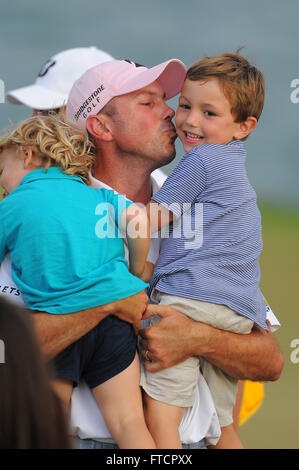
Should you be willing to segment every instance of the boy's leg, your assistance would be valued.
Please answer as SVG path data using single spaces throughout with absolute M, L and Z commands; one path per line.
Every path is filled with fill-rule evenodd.
M 146 370 L 144 364 L 142 364 L 141 375 L 141 385 L 144 391 L 145 413 L 146 421 L 158 448 L 181 449 L 181 444 L 179 432 L 179 426 L 184 414 L 185 408 L 193 405 L 196 388 L 198 383 L 199 369 L 199 361 L 197 357 L 191 357 L 185 361 L 176 365 L 160 371 L 152 373 Z
M 156 449 L 155 443 L 146 425 L 143 410 L 141 391 L 139 386 L 140 376 L 140 365 L 137 353 L 134 360 L 125 370 L 103 383 L 96 387 L 92 390 L 100 408 L 107 426 L 110 431 L 112 436 L 120 448 L 127 449 Z
M 148 427 L 154 439 L 158 449 L 181 449 L 182 447 L 178 428 L 183 417 L 185 408 L 167 404 L 156 400 L 144 393 L 145 412 L 145 416 Z
M 215 446 L 208 446 L 210 450 L 211 449 L 242 449 L 244 448 L 235 429 L 233 424 L 227 426 L 221 427 L 221 435 L 219 440 Z
M 236 398 L 237 392 L 237 380 L 229 376 L 203 358 L 200 358 L 201 371 L 210 389 L 218 416 L 221 428 L 221 436 L 216 446 L 209 446 L 212 448 L 227 448 L 237 449 L 243 447 L 236 431 L 233 426 L 233 420 L 232 413 Z M 173 306 L 195 320 L 204 322 L 218 328 L 234 332 L 240 334 L 249 334 L 253 325 L 252 321 L 242 316 L 225 306 L 216 304 L 173 297 L 171 301 Z M 165 295 L 162 298 L 164 302 L 169 303 L 171 296 Z
M 184 414 L 185 408 L 193 405 L 195 393 L 198 384 L 199 370 L 199 359 L 194 356 L 176 365 L 160 371 L 152 373 L 148 372 L 143 363 L 141 370 L 141 384 L 144 393 L 145 413 L 147 423 L 158 448 L 178 449 L 182 448 L 179 431 L 179 426 Z M 188 313 L 188 303 L 183 298 L 165 294 L 154 290 L 151 297 L 151 302 L 163 305 L 169 305 L 175 308 L 178 301 L 182 313 Z M 151 326 L 161 320 L 158 316 L 153 316 L 150 321 Z
M 239 430 L 239 419 L 244 393 L 245 380 L 239 380 L 238 383 L 238 391 L 237 393 L 235 405 L 233 411 L 233 422 L 234 428 L 237 434 L 238 434 Z

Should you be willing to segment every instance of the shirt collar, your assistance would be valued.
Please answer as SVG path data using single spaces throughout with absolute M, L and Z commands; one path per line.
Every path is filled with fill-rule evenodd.
M 108 185 L 104 183 L 99 180 L 97 180 L 94 176 L 90 175 L 90 178 L 91 184 L 94 188 L 99 189 L 105 188 L 106 189 L 113 190 L 115 194 L 120 194 Z M 152 174 L 151 176 L 152 190 L 152 194 L 156 193 L 161 186 L 160 186 Z M 166 175 L 165 178 L 166 180 Z
M 43 168 L 35 170 L 29 173 L 21 180 L 20 185 L 29 183 L 33 181 L 44 179 L 68 179 L 74 180 L 80 182 L 84 184 L 83 180 L 78 176 L 71 176 L 63 172 L 60 167 L 51 167 L 47 170 Z

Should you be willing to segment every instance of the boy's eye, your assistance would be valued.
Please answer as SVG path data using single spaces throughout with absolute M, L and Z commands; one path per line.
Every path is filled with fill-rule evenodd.
M 215 116 L 215 113 L 211 112 L 213 111 L 208 111 L 208 110 L 203 113 L 207 116 Z

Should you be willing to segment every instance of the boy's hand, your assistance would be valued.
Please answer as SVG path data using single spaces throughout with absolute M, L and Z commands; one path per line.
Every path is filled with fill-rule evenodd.
M 146 309 L 148 301 L 148 296 L 143 291 L 136 294 L 123 299 L 121 299 L 111 303 L 111 310 L 110 314 L 117 316 L 118 318 L 134 325 L 135 331 L 141 329 L 141 321 L 143 313 Z

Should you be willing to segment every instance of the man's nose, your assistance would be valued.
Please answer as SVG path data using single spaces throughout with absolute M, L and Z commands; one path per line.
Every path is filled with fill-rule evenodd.
M 165 102 L 163 104 L 163 118 L 165 119 L 172 120 L 175 115 L 175 111 Z

